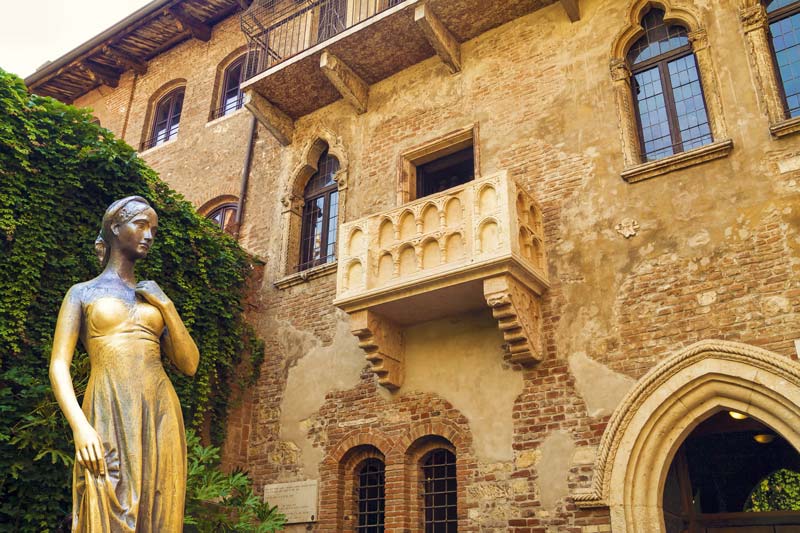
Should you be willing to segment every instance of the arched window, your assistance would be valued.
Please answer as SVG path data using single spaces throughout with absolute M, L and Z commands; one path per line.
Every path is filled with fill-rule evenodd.
M 220 95 L 219 107 L 212 112 L 212 119 L 219 118 L 242 108 L 244 96 L 240 89 L 245 63 L 246 55 L 242 55 L 228 66 L 224 71 Z
M 368 458 L 359 464 L 355 472 L 356 477 L 355 482 L 357 502 L 356 508 L 357 520 L 355 530 L 360 533 L 382 533 L 384 529 L 385 485 L 385 465 L 379 458 Z
M 640 20 L 646 34 L 635 42 L 628 52 L 627 60 L 632 76 L 632 89 L 637 113 L 642 161 L 651 161 L 712 143 L 712 136 L 697 65 L 685 27 L 664 23 L 664 11 L 653 8 Z
M 790 118 L 800 116 L 800 40 L 800 1 L 792 0 L 772 0 L 766 2 L 766 8 L 772 47 L 777 73 L 782 91 L 782 95 L 785 111 Z
M 150 137 L 143 144 L 142 149 L 147 149 L 162 144 L 168 140 L 174 138 L 178 132 L 185 90 L 185 87 L 180 87 L 170 92 L 159 100 L 155 109 L 153 124 Z
M 457 531 L 457 495 L 456 458 L 454 453 L 447 449 L 437 448 L 425 454 L 421 460 L 422 478 L 422 492 L 423 516 L 426 533 L 449 533 Z
M 233 203 L 226 203 L 216 208 L 207 215 L 207 218 L 213 221 L 224 231 L 228 228 L 235 218 L 237 210 L 237 204 Z
M 338 212 L 338 186 L 334 177 L 339 168 L 339 161 L 325 150 L 320 157 L 316 171 L 310 178 L 304 190 L 303 198 L 304 202 L 302 217 L 300 260 L 297 270 L 301 271 L 319 265 L 334 261 L 336 245 Z

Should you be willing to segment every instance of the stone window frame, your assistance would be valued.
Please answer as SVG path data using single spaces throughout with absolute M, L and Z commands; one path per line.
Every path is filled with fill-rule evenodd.
M 664 0 L 636 0 L 628 10 L 626 24 L 613 41 L 610 57 L 610 71 L 619 121 L 624 164 L 621 176 L 628 182 L 632 183 L 727 156 L 733 148 L 733 141 L 729 138 L 720 95 L 719 84 L 713 62 L 711 49 L 706 29 L 700 22 L 701 18 L 691 7 Z M 663 10 L 665 23 L 679 24 L 687 28 L 692 51 L 695 57 L 705 101 L 713 141 L 706 145 L 650 162 L 642 162 L 638 122 L 631 84 L 631 71 L 627 63 L 627 51 L 646 32 L 641 25 L 642 18 L 651 7 Z
M 239 47 L 230 53 L 217 64 L 208 119 L 209 122 L 221 119 L 232 115 L 238 111 L 244 109 L 244 97 L 242 96 L 242 105 L 234 111 L 215 117 L 215 113 L 223 104 L 222 99 L 224 95 L 224 85 L 227 78 L 227 73 L 231 66 L 240 60 L 246 61 L 246 57 L 248 52 L 248 46 L 244 45 Z
M 294 271 L 300 257 L 300 243 L 302 227 L 302 212 L 304 204 L 304 190 L 308 181 L 317 170 L 317 164 L 322 153 L 327 149 L 329 154 L 337 158 L 339 162 L 339 170 L 333 177 L 338 189 L 338 213 L 337 224 L 339 228 L 346 220 L 346 207 L 349 159 L 340 138 L 328 131 L 322 131 L 313 137 L 300 154 L 298 163 L 294 166 L 281 198 L 282 243 L 280 265 L 281 278 L 274 282 L 275 288 L 284 289 L 317 278 L 335 273 L 338 265 L 337 259 L 322 265 L 298 272 Z
M 474 179 L 480 179 L 479 123 L 475 123 L 465 128 L 455 130 L 411 148 L 401 153 L 398 162 L 396 196 L 397 207 L 417 199 L 416 189 L 417 179 L 416 170 L 417 166 L 437 159 L 466 148 L 471 145 L 473 149 L 474 165 Z
M 187 80 L 184 78 L 176 78 L 164 84 L 151 94 L 148 100 L 146 111 L 141 133 L 139 147 L 141 148 L 151 137 L 157 108 L 162 99 L 176 90 L 182 87 L 184 90 L 184 100 L 183 105 L 185 108 L 187 93 Z M 176 139 L 177 135 L 163 143 L 143 150 L 140 148 L 140 153 L 155 149 L 165 145 Z M 182 113 L 181 118 L 184 118 Z
M 765 5 L 761 0 L 743 0 L 738 12 L 740 24 L 742 28 L 748 57 L 756 86 L 760 106 L 763 113 L 768 117 L 770 134 L 777 139 L 800 131 L 800 117 L 788 118 L 781 83 L 779 79 L 769 31 L 769 23 Z

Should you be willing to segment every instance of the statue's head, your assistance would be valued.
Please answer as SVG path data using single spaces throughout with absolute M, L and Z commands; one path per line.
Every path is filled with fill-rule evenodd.
M 112 248 L 118 248 L 125 256 L 134 261 L 139 258 L 146 256 L 155 236 L 158 222 L 158 217 L 146 199 L 140 196 L 130 196 L 114 202 L 108 207 L 103 217 L 100 233 L 95 242 L 95 250 L 103 268 L 108 262 Z

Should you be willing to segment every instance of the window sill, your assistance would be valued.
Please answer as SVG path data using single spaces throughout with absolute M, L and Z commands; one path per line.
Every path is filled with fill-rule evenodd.
M 621 175 L 627 182 L 632 183 L 651 178 L 677 170 L 727 156 L 733 148 L 733 142 L 730 138 L 709 144 L 701 147 L 664 158 L 630 167 L 624 170 Z
M 142 151 L 138 152 L 138 155 L 141 156 L 147 155 L 155 152 L 159 150 L 176 142 L 178 137 L 176 136 L 162 143 Z
M 208 121 L 205 125 L 206 128 L 214 126 L 218 124 L 234 117 L 242 114 L 248 110 L 244 107 L 238 109 L 227 114 L 212 120 Z
M 273 283 L 274 287 L 281 290 L 307 282 L 309 280 L 326 276 L 335 273 L 337 270 L 337 261 L 332 262 L 321 265 L 293 274 L 284 277 Z
M 770 125 L 770 132 L 774 137 L 779 138 L 793 134 L 800 131 L 800 117 L 793 117 L 795 118 L 786 119 Z

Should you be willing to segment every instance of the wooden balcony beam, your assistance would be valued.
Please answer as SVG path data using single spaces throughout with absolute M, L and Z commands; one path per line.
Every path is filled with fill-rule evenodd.
M 88 74 L 92 79 L 110 87 L 115 88 L 119 86 L 120 73 L 114 69 L 90 60 L 86 60 L 82 63 Z
M 358 114 L 366 113 L 369 90 L 369 86 L 347 65 L 326 49 L 322 54 L 320 61 L 320 67 L 323 73 L 334 86 L 345 100 L 354 107 Z
M 112 58 L 116 63 L 125 68 L 129 68 L 139 75 L 144 75 L 147 71 L 147 63 L 141 59 L 137 58 L 132 55 L 114 47 L 106 45 L 102 48 L 102 52 Z
M 294 123 L 292 119 L 271 103 L 262 96 L 251 89 L 245 91 L 245 106 L 283 146 L 287 146 L 291 144 L 294 132 Z
M 565 11 L 571 22 L 577 22 L 580 18 L 579 0 L 560 0 L 561 4 Z
M 461 68 L 460 47 L 458 42 L 446 27 L 440 21 L 426 4 L 416 6 L 414 15 L 415 21 L 422 30 L 426 38 L 439 57 L 448 67 L 452 73 L 460 72 Z
M 177 4 L 167 9 L 168 13 L 176 20 L 181 31 L 189 31 L 193 37 L 204 42 L 208 42 L 211 37 L 211 26 L 199 20 L 188 14 Z

